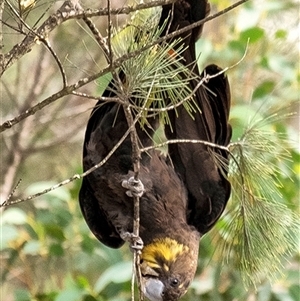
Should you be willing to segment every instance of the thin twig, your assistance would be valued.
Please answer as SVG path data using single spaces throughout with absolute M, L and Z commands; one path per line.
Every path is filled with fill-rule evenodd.
M 117 97 L 112 97 L 96 96 L 92 95 L 84 93 L 85 92 L 72 91 L 72 94 L 76 96 L 85 98 L 90 99 L 97 100 L 101 100 L 105 102 L 121 102 L 121 100 Z
M 63 82 L 63 88 L 66 88 L 67 86 L 67 79 L 65 71 L 59 58 L 56 53 L 51 46 L 50 42 L 47 39 L 40 37 L 40 40 L 46 47 L 50 52 L 57 64 L 61 74 Z
M 132 161 L 135 181 L 139 179 L 141 152 L 139 145 L 139 139 L 136 128 L 135 126 L 132 126 L 134 121 L 133 117 L 132 106 L 128 98 L 124 95 L 125 98 L 123 107 L 126 119 L 129 127 L 131 128 L 130 135 L 132 150 Z M 140 251 L 134 248 L 133 269 L 134 271 L 131 284 L 132 294 L 132 301 L 134 301 L 134 280 L 136 276 L 137 281 L 139 296 L 139 301 L 144 301 L 142 278 L 140 267 Z M 134 196 L 134 205 L 133 228 L 133 233 L 135 237 L 139 237 L 140 217 L 140 199 L 138 196 Z M 140 119 L 143 109 L 147 105 L 147 100 L 150 96 L 155 80 L 155 75 L 154 77 L 151 86 L 145 99 L 143 107 L 139 110 L 137 115 L 135 119 Z M 118 87 L 122 91 L 123 91 L 122 87 Z
M 139 180 L 139 179 L 141 152 L 139 145 L 139 138 L 137 132 L 136 127 L 131 126 L 133 123 L 133 117 L 132 106 L 128 98 L 125 98 L 123 106 L 128 125 L 131 129 L 130 135 L 132 150 L 132 160 L 135 180 Z M 140 251 L 134 248 L 133 269 L 134 271 L 131 284 L 132 294 L 132 301 L 134 301 L 134 280 L 136 276 L 137 281 L 139 296 L 139 301 L 144 301 L 142 278 L 140 267 Z M 133 233 L 135 237 L 139 237 L 140 217 L 140 199 L 138 196 L 134 196 L 134 204 L 133 229 Z M 140 119 L 143 109 L 146 106 L 147 100 L 150 95 L 151 87 L 146 98 L 145 99 L 143 107 L 138 111 L 136 118 Z M 152 85 L 154 84 L 156 78 L 153 78 Z
M 111 18 L 111 4 L 110 0 L 107 0 L 107 6 L 108 12 L 107 16 L 108 26 L 108 32 L 107 43 L 108 51 L 109 61 L 111 65 L 113 62 L 113 55 L 111 39 L 112 37 L 112 28 L 113 26 Z
M 2 56 L 0 62 L 1 69 L 0 75 L 17 60 L 24 55 L 29 52 L 32 47 L 36 44 L 37 35 L 46 36 L 58 26 L 64 22 L 71 19 L 80 19 L 86 17 L 109 15 L 107 8 L 101 9 L 95 11 L 90 9 L 82 10 L 75 7 L 71 1 L 65 1 L 58 11 L 52 15 L 34 32 L 25 37 L 23 41 L 13 47 L 11 51 Z M 182 34 L 183 33 L 201 25 L 208 21 L 212 20 L 228 12 L 249 0 L 240 0 L 234 4 L 215 14 L 207 17 L 206 18 L 167 35 L 148 45 L 140 49 L 141 52 L 155 45 Z M 137 5 L 120 8 L 121 9 L 110 10 L 110 14 L 127 14 L 142 9 L 173 3 L 174 0 L 169 1 L 154 1 Z
M 141 49 L 127 54 L 114 61 L 111 65 L 103 69 L 99 72 L 90 76 L 81 79 L 74 84 L 67 86 L 61 90 L 40 102 L 19 115 L 9 120 L 7 120 L 0 125 L 0 132 L 5 131 L 29 116 L 34 115 L 38 111 L 42 109 L 46 106 L 61 98 L 70 94 L 74 94 L 76 95 L 81 93 L 73 91 L 89 83 L 121 66 L 123 63 L 132 58 L 141 52 Z M 174 105 L 170 105 L 165 108 L 160 108 L 161 112 L 171 110 L 182 104 L 189 99 L 185 99 Z M 156 112 L 157 109 L 151 108 L 144 108 L 143 111 L 151 111 Z M 122 87 L 122 85 L 118 75 L 115 74 L 116 79 L 119 83 L 119 87 Z M 245 56 L 245 54 L 240 61 L 232 66 L 226 69 L 231 68 L 239 63 Z M 197 83 L 197 88 L 203 83 L 201 82 Z M 211 78 L 215 76 L 210 74 Z M 102 99 L 100 96 L 96 99 Z M 194 88 L 193 93 L 197 90 Z M 83 96 L 86 97 L 86 95 Z
M 138 144 L 138 136 L 135 127 L 131 127 L 130 135 L 132 150 L 132 161 L 135 181 L 139 179 L 140 163 L 140 150 Z M 139 237 L 140 210 L 140 200 L 138 196 L 134 196 L 133 222 L 133 234 L 135 237 Z M 134 248 L 134 256 L 133 265 L 134 275 L 138 278 L 137 275 L 141 272 L 139 272 L 140 251 Z M 131 109 L 129 101 L 127 100 L 127 104 L 123 106 L 128 125 L 133 125 L 133 118 Z M 132 301 L 134 301 L 134 276 L 132 279 Z M 141 292 L 140 287 L 141 285 L 139 279 L 138 280 L 138 284 L 139 292 Z
M 141 152 L 146 152 L 153 149 L 160 148 L 167 145 L 171 144 L 188 143 L 197 144 L 201 144 L 226 151 L 226 152 L 230 152 L 228 146 L 224 146 L 213 143 L 208 141 L 195 139 L 171 139 L 164 142 L 150 146 L 146 147 L 140 149 Z
M 3 39 L 3 25 L 1 21 L 0 28 L 0 49 L 1 51 L 4 46 Z M 4 19 L 3 18 L 4 6 L 4 0 L 0 0 L 0 20 Z M 2 50 L 0 53 L 0 57 L 2 54 Z
M 5 0 L 4 0 L 6 4 L 9 8 L 11 11 L 17 18 L 21 23 L 24 26 L 30 31 L 28 32 L 34 33 L 34 32 L 28 24 L 27 24 L 19 13 L 12 5 L 9 1 Z M 24 32 L 20 29 L 19 29 L 20 31 L 18 32 Z
M 22 17 L 8 1 L 5 1 L 6 3 L 9 7 L 12 12 L 18 19 L 21 23 L 29 32 L 26 36 L 26 39 L 29 35 L 29 33 L 36 36 L 39 40 L 41 42 L 44 44 L 54 58 L 57 64 L 59 69 L 62 76 L 63 82 L 63 87 L 66 87 L 67 85 L 67 81 L 66 74 L 62 65 L 57 55 L 51 46 L 50 43 L 44 35 L 41 35 L 35 31 L 24 21 Z
M 22 179 L 19 179 L 17 183 L 10 193 L 9 194 L 7 198 L 4 202 L 5 203 L 12 198 L 12 197 L 22 181 Z
M 105 164 L 108 160 L 114 153 L 127 137 L 132 129 L 138 121 L 141 115 L 137 115 L 128 129 L 107 155 L 107 156 L 98 163 L 91 168 L 84 172 L 80 174 L 76 174 L 65 180 L 42 191 L 24 198 L 18 199 L 11 201 L 9 199 L 4 202 L 4 203 L 0 205 L 0 208 L 30 200 L 31 200 L 47 193 L 63 186 L 69 184 L 69 183 L 82 178 L 86 176 Z
M 123 93 L 123 85 L 118 73 L 114 69 L 112 73 L 114 79 L 118 82 L 121 92 L 123 103 L 124 101 L 123 108 L 128 126 L 131 130 L 130 131 L 130 135 L 132 150 L 132 155 L 131 155 L 134 172 L 134 177 L 137 181 L 140 169 L 140 152 L 138 144 L 138 136 L 133 121 L 133 117 L 128 97 Z M 142 295 L 141 283 L 139 275 L 141 274 L 139 265 L 140 259 L 140 250 L 134 248 L 133 265 L 133 272 L 131 282 L 131 300 L 134 301 L 135 284 L 135 277 L 137 277 L 138 288 L 140 300 L 143 298 Z M 134 196 L 133 221 L 133 233 L 134 237 L 139 237 L 140 211 L 140 200 L 138 196 Z M 108 35 L 107 42 L 109 53 L 109 57 L 108 57 L 111 67 L 113 63 L 113 53 L 111 40 L 112 36 L 112 31 L 111 8 L 111 4 L 110 0 L 107 0 L 108 16 Z
M 56 93 L 34 106 L 25 111 L 25 112 L 14 118 L 6 121 L 0 126 L 0 132 L 12 127 L 14 125 L 18 123 L 22 120 L 35 113 L 51 103 L 62 97 L 72 93 L 75 90 L 98 78 L 107 73 L 113 71 L 113 69 L 120 67 L 122 63 L 132 58 L 142 52 L 150 48 L 155 45 L 175 36 L 191 28 L 197 27 L 194 25 L 196 24 L 200 25 L 209 20 L 211 20 L 229 11 L 248 0 L 242 0 L 216 14 L 206 18 L 199 22 L 193 24 L 189 26 L 185 27 L 180 30 L 159 39 L 138 50 L 132 52 L 124 55 L 116 60 L 109 66 L 103 69 L 99 72 L 95 74 L 85 78 L 81 79 L 76 83 L 72 85 L 68 86 Z M 68 11 L 69 7 L 64 7 L 62 6 L 61 10 L 65 9 L 69 12 L 64 14 L 74 17 L 75 11 Z M 117 80 L 119 83 L 121 81 Z
M 109 60 L 109 56 L 110 51 L 109 50 L 106 42 L 97 28 L 91 19 L 92 18 L 89 18 L 84 15 L 83 18 L 83 20 L 89 28 L 93 34 L 97 42 L 101 48 L 104 54 L 107 61 Z

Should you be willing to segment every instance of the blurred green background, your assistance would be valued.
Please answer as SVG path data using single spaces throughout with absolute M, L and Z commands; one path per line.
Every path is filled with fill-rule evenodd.
M 29 300 L 50 301 L 129 301 L 131 297 L 130 283 L 132 271 L 132 256 L 127 245 L 119 250 L 108 249 L 93 237 L 83 219 L 78 203 L 79 180 L 31 201 L 1 209 L 1 278 L 0 299 L 4 301 L 25 301 Z M 197 44 L 200 67 L 213 62 L 223 67 L 235 65 L 246 54 L 243 60 L 236 66 L 228 71 L 232 94 L 232 111 L 233 139 L 238 140 L 251 118 L 258 112 L 263 117 L 268 117 L 269 108 L 282 110 L 282 114 L 296 113 L 271 124 L 272 128 L 286 136 L 286 147 L 290 149 L 291 158 L 285 162 L 277 163 L 281 185 L 282 202 L 295 212 L 299 213 L 299 83 L 300 79 L 299 64 L 299 1 L 265 0 L 261 1 L 251 1 L 206 24 L 202 39 Z M 1 134 L 1 203 L 5 200 L 18 181 L 23 179 L 13 196 L 21 198 L 40 191 L 81 171 L 81 151 L 85 126 L 95 100 L 71 95 L 59 100 Z M 182 300 L 246 301 L 300 301 L 299 270 L 300 266 L 299 249 L 288 255 L 288 261 L 282 261 L 282 272 L 271 282 L 263 277 L 256 287 L 245 288 L 233 256 L 224 263 L 220 240 L 226 219 L 226 215 L 211 232 L 203 237 L 201 241 L 197 275 L 188 292 Z M 42 45 L 36 45 L 33 50 L 8 69 L 1 79 L 1 123 L 19 114 L 62 88 L 61 77 L 54 59 Z M 48 38 L 65 68 L 70 83 L 101 70 L 104 60 L 98 47 L 81 21 L 72 20 L 65 23 L 52 32 Z M 2 18 L 4 53 L 24 38 L 17 32 L 18 22 L 6 6 Z M 25 20 L 32 26 L 39 24 L 63 3 L 39 0 Z M 108 82 L 104 77 L 81 88 L 80 92 L 98 95 Z M 227 0 L 212 0 L 212 12 L 216 12 L 235 2 Z M 101 32 L 106 34 L 106 22 L 104 18 L 93 18 Z M 97 3 L 88 0 L 83 6 L 97 8 Z M 123 16 L 114 18 L 115 24 L 121 24 L 125 21 Z M 122 6 L 125 1 L 113 1 L 114 7 Z M 18 3 L 11 2 L 16 8 Z

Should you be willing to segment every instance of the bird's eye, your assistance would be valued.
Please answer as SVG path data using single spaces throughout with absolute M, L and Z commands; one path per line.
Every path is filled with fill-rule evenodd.
M 176 278 L 173 278 L 171 281 L 171 286 L 175 287 L 178 286 L 179 282 L 180 281 Z

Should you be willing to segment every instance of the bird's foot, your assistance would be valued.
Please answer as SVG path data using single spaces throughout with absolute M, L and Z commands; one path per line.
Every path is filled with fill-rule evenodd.
M 126 188 L 127 189 L 126 194 L 130 197 L 140 197 L 143 195 L 144 191 L 144 186 L 140 179 L 137 180 L 133 177 L 131 177 L 127 180 L 123 180 L 122 183 L 122 187 Z
M 135 234 L 127 232 L 122 232 L 120 235 L 122 239 L 130 244 L 130 249 L 133 251 L 140 251 L 142 250 L 144 245 L 142 239 L 140 237 L 135 235 Z

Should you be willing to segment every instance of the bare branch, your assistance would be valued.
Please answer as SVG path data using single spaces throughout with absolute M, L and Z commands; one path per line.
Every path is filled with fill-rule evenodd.
M 15 45 L 9 52 L 5 54 L 0 56 L 0 77 L 4 72 L 9 67 L 20 58 L 31 50 L 33 46 L 37 43 L 40 38 L 45 38 L 58 26 L 64 22 L 73 19 L 81 19 L 90 17 L 95 16 L 103 16 L 108 15 L 108 8 L 105 8 L 96 10 L 88 9 L 84 10 L 78 5 L 69 0 L 66 0 L 63 4 L 57 11 L 57 12 L 51 15 L 36 31 L 32 31 L 29 27 L 27 27 L 26 23 L 23 21 L 30 32 L 24 39 L 23 41 Z M 111 9 L 109 14 L 128 14 L 137 10 L 153 7 L 170 3 L 174 2 L 175 0 L 161 0 L 143 4 L 137 5 L 124 7 L 119 9 Z M 20 19 L 22 23 L 22 18 L 20 18 Z
M 84 15 L 83 18 L 84 21 L 89 28 L 93 34 L 97 42 L 103 51 L 104 54 L 107 60 L 108 60 L 109 56 L 109 50 L 105 40 L 102 36 L 99 31 L 96 27 L 92 20 Z
M 201 144 L 215 148 L 217 148 L 225 151 L 230 152 L 228 146 L 223 146 L 207 141 L 203 140 L 191 139 L 173 139 L 151 146 L 145 147 L 140 149 L 141 152 L 146 152 L 152 149 L 160 148 L 161 147 L 171 144 L 186 143 Z
M 111 12 L 111 4 L 110 0 L 107 0 L 107 5 L 108 13 L 107 17 L 108 23 L 108 33 L 107 40 L 108 54 L 108 58 L 110 65 L 113 63 L 113 54 L 111 41 L 112 35 L 112 27 Z
M 120 99 L 117 97 L 109 97 L 99 96 L 95 96 L 88 94 L 80 92 L 74 91 L 72 91 L 72 93 L 73 95 L 89 99 L 100 100 L 104 101 L 105 102 L 119 102 L 121 103 Z
M 131 129 L 130 135 L 132 147 L 132 159 L 134 171 L 134 176 L 137 181 L 139 179 L 140 165 L 141 154 L 141 150 L 138 143 L 139 139 L 137 134 L 136 127 L 132 126 L 134 123 L 132 112 L 132 107 L 127 98 L 127 104 L 123 105 L 128 124 Z M 142 276 L 140 266 L 140 251 L 134 248 L 134 261 L 133 259 L 134 275 L 136 276 L 137 280 L 139 296 L 139 301 L 143 301 L 144 299 L 143 291 Z M 139 237 L 140 217 L 140 200 L 138 196 L 134 196 L 134 206 L 133 233 L 135 237 Z M 152 92 L 152 87 L 151 87 L 145 100 L 142 108 L 138 112 L 136 119 L 139 120 L 142 114 L 147 102 L 147 100 L 150 96 L 151 90 Z M 134 301 L 134 276 L 132 279 L 132 300 Z M 153 78 L 152 85 L 154 85 L 155 78 Z
M 16 124 L 23 120 L 29 116 L 34 115 L 38 111 L 42 109 L 46 106 L 63 97 L 73 93 L 73 91 L 89 83 L 107 73 L 120 66 L 125 60 L 129 59 L 134 56 L 133 52 L 132 54 L 123 56 L 120 60 L 116 60 L 114 64 L 103 69 L 99 72 L 95 74 L 85 78 L 81 79 L 74 84 L 67 86 L 61 90 L 47 98 L 35 105 L 28 109 L 23 113 L 22 113 L 16 117 L 6 121 L 0 125 L 0 133 L 10 128 Z
M 72 93 L 72 86 L 75 86 L 73 85 L 65 88 L 56 93 L 35 105 L 29 109 L 28 109 L 23 113 L 12 119 L 6 121 L 1 125 L 0 126 L 0 132 L 2 132 L 10 128 L 14 125 L 18 123 L 23 120 L 29 116 L 33 115 L 38 111 L 57 100 L 71 93 Z
M 11 201 L 9 197 L 4 203 L 0 204 L 0 208 L 8 206 L 13 204 L 17 204 L 26 201 L 34 199 L 47 193 L 57 189 L 74 181 L 82 178 L 86 176 L 105 164 L 108 160 L 114 153 L 127 137 L 135 126 L 135 125 L 138 121 L 141 113 L 139 113 L 134 119 L 130 125 L 128 129 L 103 160 L 102 160 L 97 164 L 83 173 L 81 174 L 76 174 L 65 180 L 40 192 L 37 193 L 21 199 L 18 199 Z M 11 196 L 12 194 L 13 193 L 8 194 Z
M 66 1 L 56 13 L 52 15 L 33 33 L 28 34 L 22 42 L 14 46 L 12 50 L 0 57 L 1 75 L 5 72 L 5 70 L 21 57 L 30 51 L 40 37 L 47 37 L 51 31 L 59 25 L 64 22 L 71 19 L 80 19 L 95 16 L 108 15 L 108 9 L 106 8 L 95 11 L 88 9 L 84 10 L 76 8 L 71 1 Z M 250 0 L 241 0 L 221 11 L 198 22 L 192 24 L 165 36 L 150 44 L 143 49 L 144 50 L 169 39 L 177 36 L 181 34 L 220 16 Z M 118 9 L 110 9 L 110 14 L 127 14 L 137 10 L 173 3 L 175 0 L 155 1 L 138 5 L 125 7 Z
M 51 46 L 49 41 L 47 39 L 41 38 L 40 37 L 40 41 L 44 44 L 51 54 L 56 62 L 60 71 L 62 77 L 63 83 L 63 87 L 64 89 L 67 85 L 67 79 L 65 71 L 59 58 Z
M 71 1 L 65 1 L 61 7 L 56 13 L 52 15 L 35 31 L 30 30 L 28 34 L 21 43 L 14 46 L 11 51 L 0 57 L 0 75 L 2 75 L 8 67 L 9 67 L 20 58 L 31 50 L 32 48 L 38 41 L 41 38 L 45 39 L 53 29 L 68 19 L 76 13 L 76 8 Z
M 4 47 L 3 42 L 3 36 L 2 23 L 1 21 L 0 28 L 0 50 Z M 0 20 L 2 20 L 4 8 L 4 0 L 1 0 L 0 3 Z M 0 56 L 2 55 L 0 52 Z
M 62 90 L 56 93 L 34 106 L 22 113 L 18 116 L 12 119 L 5 121 L 0 127 L 0 132 L 12 127 L 14 125 L 18 123 L 29 116 L 34 114 L 49 104 L 66 95 L 73 93 L 73 91 L 94 80 L 110 71 L 113 71 L 114 69 L 119 67 L 122 63 L 138 54 L 147 49 L 170 38 L 174 37 L 184 32 L 200 25 L 209 20 L 211 20 L 247 1 L 248 0 L 241 0 L 235 4 L 212 16 L 176 31 L 176 32 L 169 34 L 164 37 L 160 38 L 146 46 L 136 51 L 129 53 L 110 63 L 112 65 L 105 68 L 99 72 L 93 75 L 86 78 L 81 79 L 76 83 L 72 85 L 64 87 Z M 44 23 L 46 29 L 47 25 L 52 30 L 58 25 L 63 22 L 63 17 L 74 17 L 75 13 L 73 5 L 71 2 L 66 1 L 56 14 L 52 15 L 53 18 L 51 22 L 51 17 L 46 21 Z M 45 32 L 43 25 L 37 31 L 42 38 Z M 26 40 L 29 39 L 31 35 L 28 35 L 21 44 L 24 48 L 27 43 Z M 19 58 L 18 54 L 24 55 L 27 51 L 20 53 L 17 51 L 15 59 Z M 57 24 L 54 27 L 53 24 Z M 139 5 L 136 7 L 140 7 Z M 52 23 L 52 27 L 50 26 Z M 28 51 L 30 50 L 28 47 Z
M 134 176 L 135 180 L 139 180 L 140 164 L 141 154 L 141 150 L 139 146 L 139 138 L 137 134 L 136 127 L 134 126 L 134 122 L 132 109 L 133 107 L 129 102 L 128 98 L 125 98 L 123 106 L 128 125 L 131 129 L 130 134 L 132 149 L 132 160 L 134 172 Z M 143 290 L 142 283 L 142 277 L 140 267 L 140 251 L 134 248 L 134 253 L 133 266 L 134 274 L 137 279 L 138 290 L 139 294 L 139 300 L 142 301 L 144 300 Z M 134 205 L 133 228 L 133 233 L 135 237 L 139 237 L 140 217 L 140 200 L 138 196 L 134 196 Z M 147 102 L 147 100 L 150 95 L 151 87 L 144 102 L 143 107 L 138 110 L 138 113 L 135 119 L 139 120 L 142 114 Z M 134 275 L 132 278 L 132 300 L 134 301 Z M 153 77 L 152 86 L 155 79 Z

